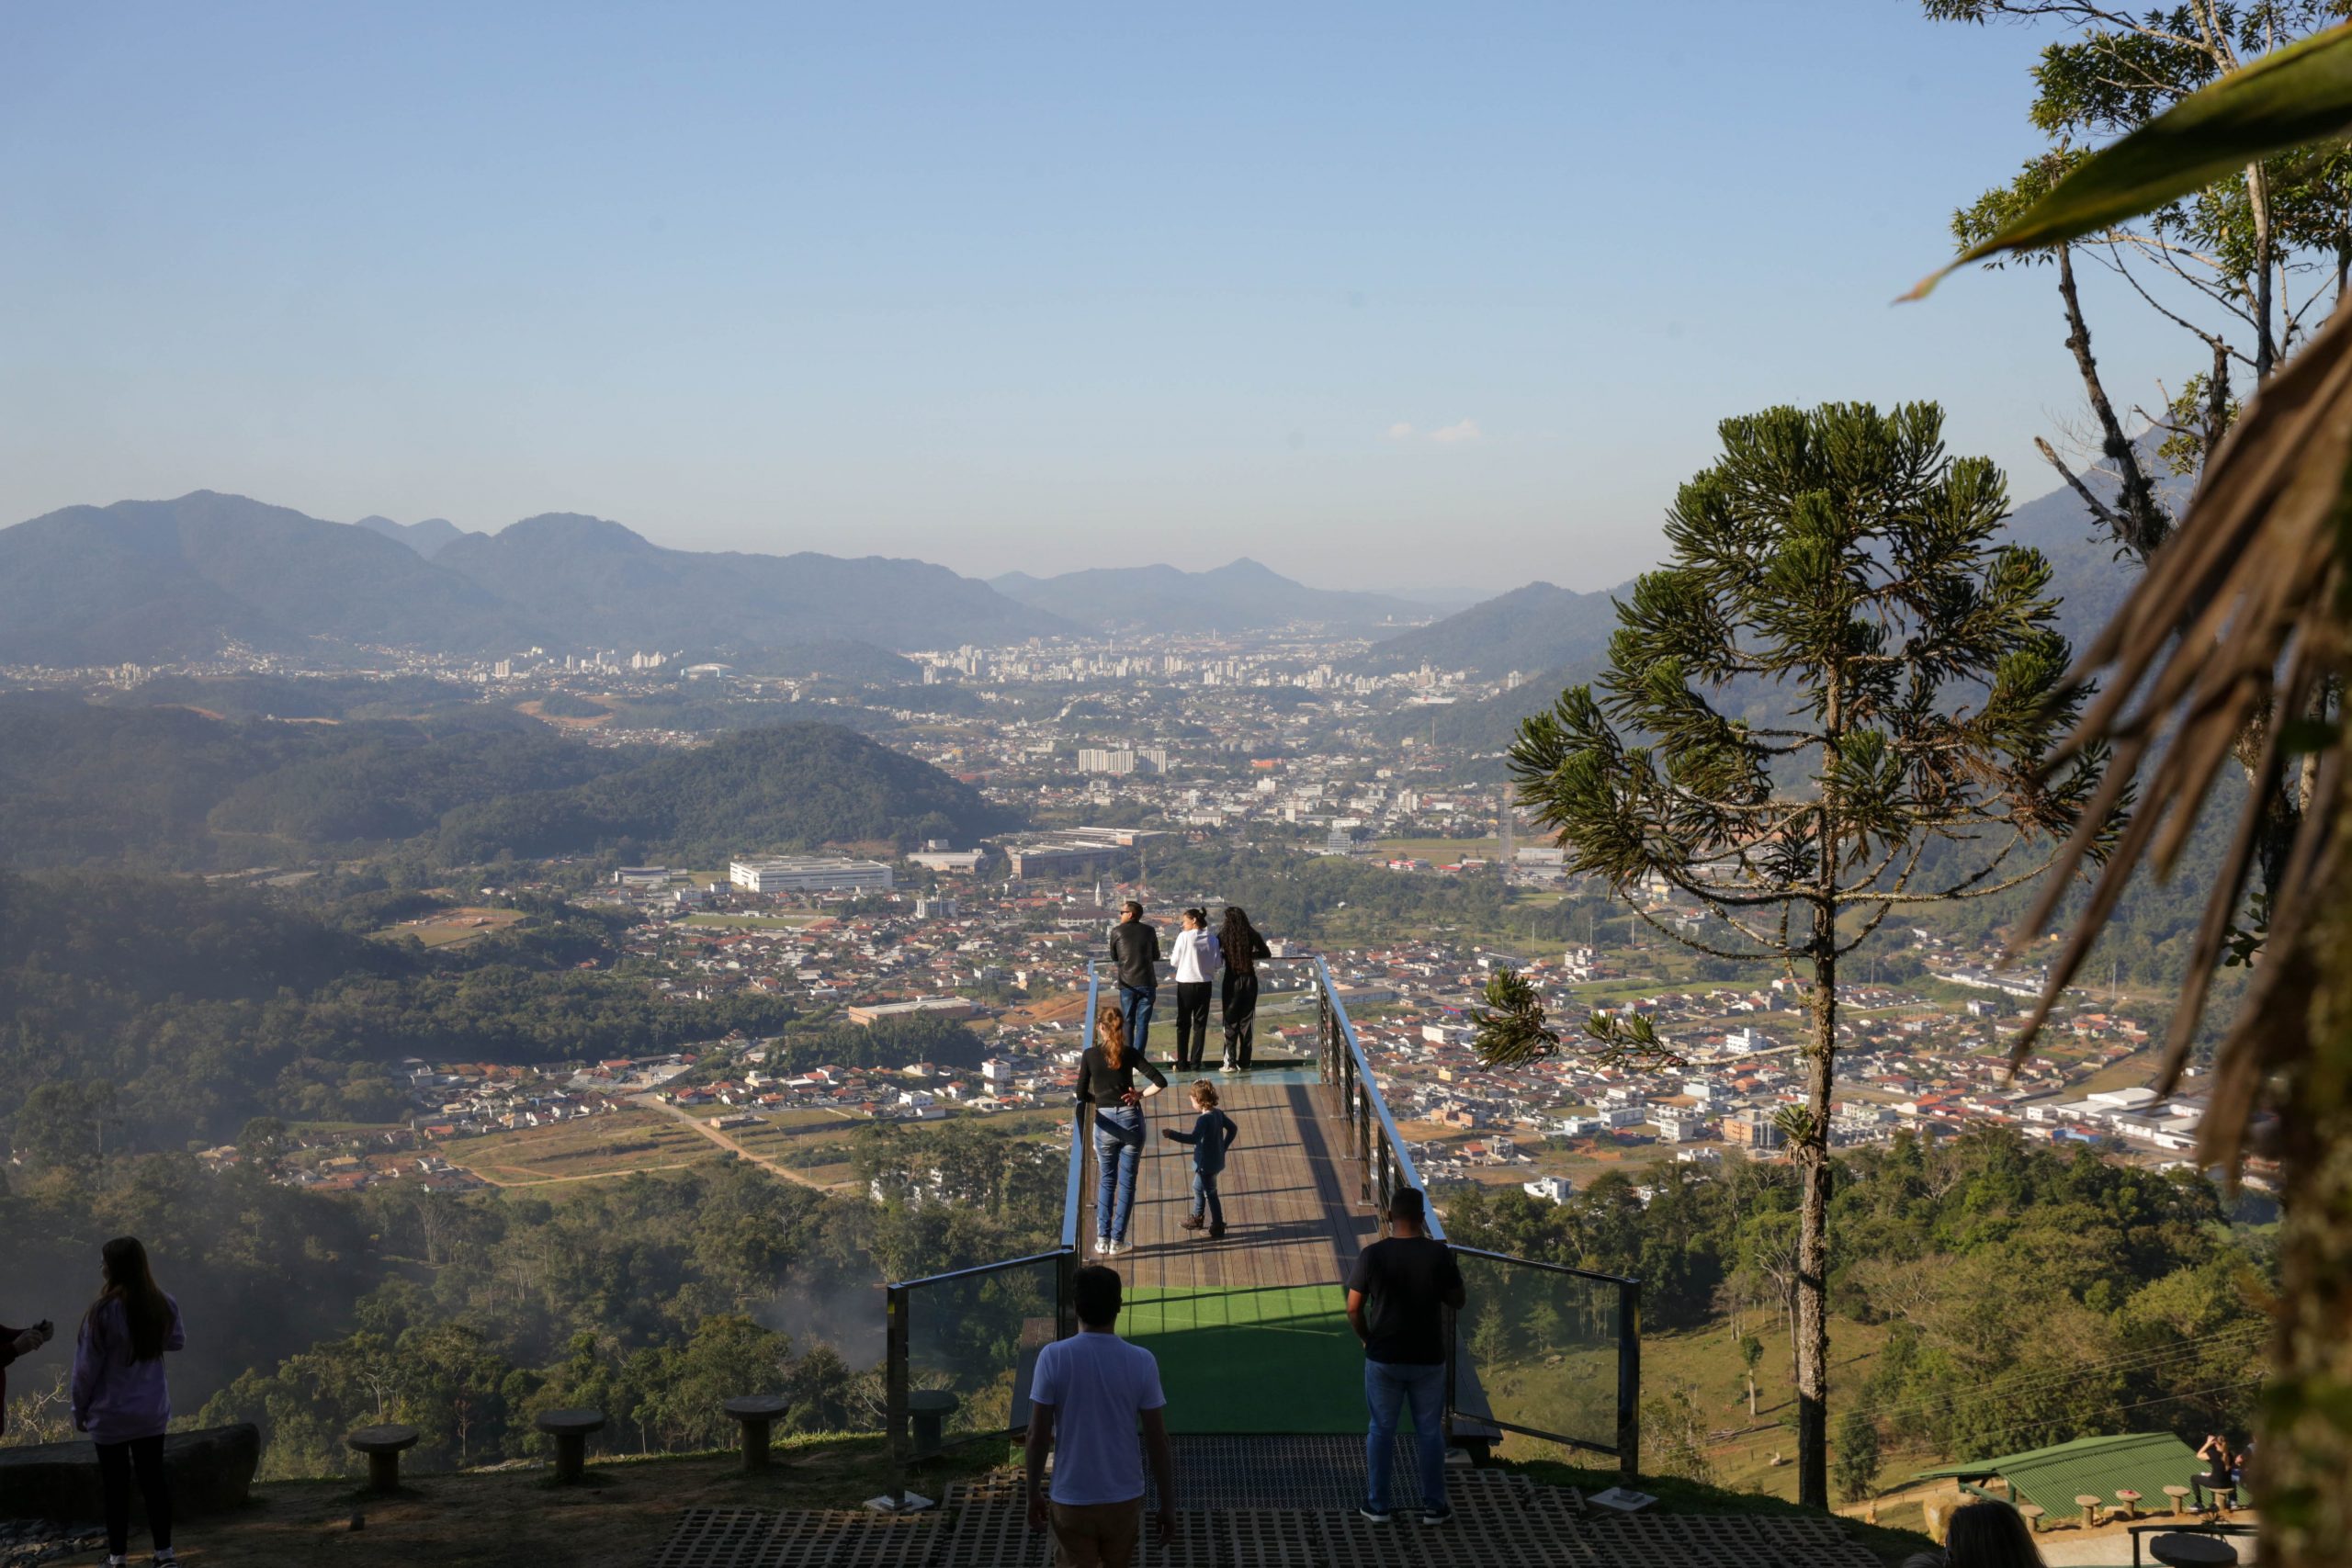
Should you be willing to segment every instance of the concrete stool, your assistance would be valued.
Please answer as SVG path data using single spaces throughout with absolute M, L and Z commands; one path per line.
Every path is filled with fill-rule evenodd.
M 2184 1500 L 2190 1496 L 2191 1489 L 2185 1485 L 2176 1483 L 2164 1486 L 2162 1490 L 2170 1501 L 2170 1513 L 2174 1517 L 2183 1517 L 2186 1511 Z
M 2044 1509 L 2037 1505 L 2028 1503 L 2017 1505 L 2017 1511 L 2028 1524 L 2030 1531 L 2038 1532 L 2042 1529 L 2041 1522 L 2044 1515 Z
M 926 1458 L 943 1450 L 944 1423 L 961 1406 L 958 1396 L 946 1390 L 912 1390 L 907 1395 L 907 1406 L 912 1432 L 914 1455 Z
M 723 1404 L 724 1412 L 740 1425 L 743 1472 L 752 1473 L 767 1470 L 770 1465 L 771 1426 L 786 1413 L 791 1402 L 781 1395 L 749 1395 L 729 1399 Z
M 400 1489 L 401 1453 L 417 1443 L 421 1435 L 415 1427 L 398 1425 L 380 1425 L 356 1429 L 346 1436 L 346 1447 L 368 1457 L 369 1490 L 378 1495 L 392 1495 Z
M 2136 1518 L 2138 1515 L 2138 1505 L 2142 1500 L 2143 1495 L 2130 1487 L 2117 1490 L 2115 1495 L 2120 1506 L 2120 1516 L 2127 1519 Z
M 586 1437 L 603 1428 L 607 1420 L 601 1410 L 586 1408 L 549 1410 L 539 1415 L 534 1423 L 537 1430 L 556 1438 L 556 1482 L 560 1484 L 576 1484 L 584 1478 Z
M 2084 1523 L 2086 1529 L 2096 1529 L 2099 1522 L 2098 1512 L 2103 1500 L 2095 1495 L 2077 1495 L 2074 1500 L 2075 1505 L 2084 1509 Z
M 2187 1533 L 2169 1533 L 2154 1537 L 2148 1544 L 2151 1555 L 2159 1562 L 2173 1568 L 2221 1568 L 2238 1563 L 2240 1560 L 2235 1548 L 2217 1537 Z

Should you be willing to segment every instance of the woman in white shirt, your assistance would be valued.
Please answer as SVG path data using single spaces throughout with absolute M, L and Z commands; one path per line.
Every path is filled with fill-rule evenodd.
M 1205 909 L 1195 908 L 1183 910 L 1182 930 L 1173 941 L 1172 954 L 1176 995 L 1177 1071 L 1199 1071 L 1204 1065 L 1205 1038 L 1212 994 L 1212 978 L 1222 961 L 1217 935 L 1207 930 Z

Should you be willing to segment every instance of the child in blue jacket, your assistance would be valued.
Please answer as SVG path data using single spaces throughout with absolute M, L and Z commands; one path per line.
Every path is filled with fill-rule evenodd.
M 1169 1140 L 1192 1146 L 1193 1164 L 1191 1213 L 1181 1224 L 1187 1230 L 1201 1230 L 1205 1225 L 1212 1239 L 1221 1238 L 1227 1231 L 1216 1179 L 1225 1167 L 1227 1153 L 1238 1136 L 1238 1125 L 1218 1108 L 1219 1093 L 1214 1083 L 1204 1078 L 1192 1085 L 1191 1095 L 1199 1115 L 1190 1134 L 1169 1128 L 1162 1134 Z

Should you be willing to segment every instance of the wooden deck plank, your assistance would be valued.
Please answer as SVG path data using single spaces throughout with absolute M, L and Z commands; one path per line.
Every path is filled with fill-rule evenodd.
M 1346 1155 L 1342 1132 L 1323 1115 L 1327 1095 L 1316 1086 L 1242 1080 L 1220 1083 L 1224 1106 L 1241 1132 L 1219 1185 L 1229 1229 L 1219 1242 L 1180 1226 L 1190 1209 L 1191 1151 L 1159 1136 L 1166 1127 L 1189 1129 L 1193 1114 L 1185 1080 L 1147 1102 L 1147 1139 L 1130 1236 L 1136 1247 L 1118 1263 L 1132 1287 L 1182 1292 L 1341 1283 L 1359 1249 L 1373 1237 L 1374 1217 L 1358 1200 L 1361 1176 Z

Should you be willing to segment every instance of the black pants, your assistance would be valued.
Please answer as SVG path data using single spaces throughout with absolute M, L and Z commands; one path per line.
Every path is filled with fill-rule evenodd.
M 153 1550 L 167 1550 L 172 1544 L 171 1498 L 164 1462 L 164 1436 L 157 1435 L 122 1442 L 94 1444 L 99 1464 L 109 1554 L 119 1556 L 127 1555 L 133 1471 L 135 1466 L 139 1489 L 143 1501 Z
M 1176 1066 L 1179 1070 L 1197 1070 L 1204 1066 L 1206 1033 L 1211 1003 L 1212 984 L 1206 980 L 1196 982 L 1181 982 L 1176 985 Z
M 1238 1068 L 1246 1069 L 1250 1066 L 1254 1031 L 1254 1018 L 1259 994 L 1259 978 L 1255 974 L 1238 975 L 1227 968 L 1223 980 L 1223 1023 L 1226 1057 Z

